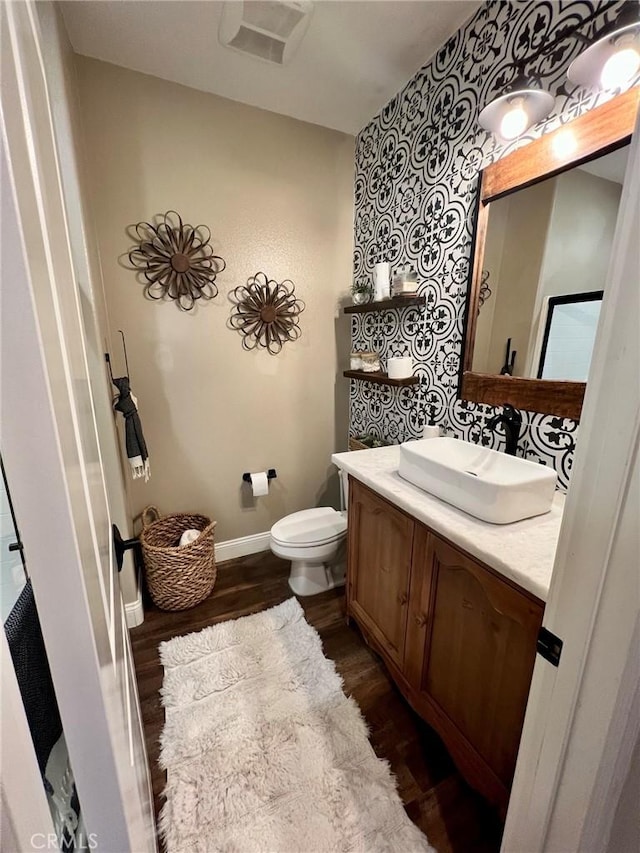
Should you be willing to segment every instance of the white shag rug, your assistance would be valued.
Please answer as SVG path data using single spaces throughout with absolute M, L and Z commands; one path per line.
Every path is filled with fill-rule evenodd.
M 387 763 L 377 758 L 368 740 L 366 725 L 355 701 L 345 696 L 333 663 L 324 656 L 319 635 L 306 621 L 300 604 L 294 598 L 261 613 L 226 622 L 160 644 L 160 657 L 165 670 L 162 694 L 167 718 L 162 736 L 160 764 L 167 770 L 166 801 L 159 822 L 168 853 L 327 853 L 357 851 L 364 853 L 425 853 L 434 849 L 405 813 Z

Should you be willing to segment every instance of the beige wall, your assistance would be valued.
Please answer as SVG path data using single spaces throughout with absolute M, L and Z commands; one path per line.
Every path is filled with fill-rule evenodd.
M 567 294 L 604 290 L 609 265 L 622 188 L 621 184 L 593 175 L 582 169 L 576 168 L 556 177 L 553 181 L 555 191 L 547 241 L 545 247 L 532 323 L 528 359 L 528 375 L 536 376 L 542 342 L 543 324 L 546 319 L 545 305 L 547 298 Z
M 337 500 L 337 484 L 329 454 L 346 446 L 348 383 L 339 375 L 349 357 L 349 325 L 337 308 L 351 285 L 354 138 L 84 57 L 76 59 L 92 208 L 97 228 L 111 329 L 126 333 L 133 392 L 137 395 L 151 458 L 151 481 L 129 483 L 133 512 L 153 502 L 164 512 L 197 509 L 218 519 L 217 540 L 222 541 L 267 530 L 283 514 Z M 212 229 L 214 249 L 227 261 L 217 298 L 185 314 L 175 304 L 147 301 L 133 273 L 118 260 L 131 245 L 126 227 L 174 208 L 191 224 L 205 223 Z M 302 337 L 275 357 L 262 352 L 244 352 L 239 334 L 227 328 L 230 290 L 261 269 L 277 280 L 291 277 L 307 307 L 301 318 Z M 270 468 L 279 471 L 269 496 L 252 501 L 241 483 L 242 472 Z M 115 334 L 111 345 L 117 369 L 124 368 Z
M 498 203 L 492 203 L 490 210 L 490 218 L 491 226 L 486 241 L 483 262 L 483 274 L 486 270 L 489 274 L 488 284 L 492 294 L 486 299 L 479 312 L 474 345 L 473 370 L 482 373 L 488 372 L 490 364 L 489 357 L 492 344 L 492 330 L 495 310 L 498 299 L 500 268 L 507 228 L 510 202 L 511 197 L 507 196 Z
M 545 297 L 573 293 L 586 292 L 603 289 L 608 271 L 622 188 L 621 184 L 593 175 L 582 169 L 576 168 L 558 176 L 554 181 L 556 188 L 549 232 L 541 275 L 539 297 Z
M 514 376 L 536 376 L 539 352 L 541 312 L 545 301 L 549 296 L 603 289 L 606 278 L 622 186 L 577 168 L 492 203 L 483 265 L 490 273 L 491 296 L 480 311 L 474 349 L 473 370 L 482 373 L 498 373 L 504 362 L 506 339 L 512 337 L 512 347 L 518 351 Z
M 640 736 L 634 747 L 627 776 L 620 792 L 620 796 L 616 810 L 614 814 L 609 841 L 607 847 L 607 853 L 637 853 L 640 839 L 640 810 L 638 806 L 640 799 Z
M 512 338 L 512 349 L 517 351 L 514 375 L 523 377 L 540 271 L 543 260 L 548 226 L 552 207 L 554 182 L 546 181 L 530 187 L 512 196 L 493 202 L 490 208 L 484 267 L 489 270 L 492 295 L 479 313 L 478 332 L 484 344 L 483 350 L 474 349 L 473 371 L 492 374 L 499 373 L 504 363 L 507 339 Z M 499 227 L 493 230 L 494 216 Z M 506 216 L 500 208 L 507 207 Z

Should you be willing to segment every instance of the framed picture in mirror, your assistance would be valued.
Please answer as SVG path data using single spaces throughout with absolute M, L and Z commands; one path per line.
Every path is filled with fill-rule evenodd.
M 565 381 L 586 382 L 589 371 L 604 290 L 581 293 L 570 293 L 565 295 L 549 297 L 541 313 L 542 340 L 540 347 L 535 349 L 533 355 L 533 362 L 537 367 L 536 378 Z
M 636 87 L 501 159 L 481 173 L 459 392 L 462 399 L 496 405 L 507 403 L 521 409 L 579 419 L 610 259 L 630 140 L 640 99 L 640 90 Z

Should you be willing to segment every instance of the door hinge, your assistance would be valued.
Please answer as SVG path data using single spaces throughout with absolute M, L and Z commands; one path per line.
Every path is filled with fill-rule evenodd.
M 558 637 L 545 628 L 541 627 L 538 635 L 537 644 L 537 652 L 554 666 L 558 667 L 563 645 L 563 641 Z

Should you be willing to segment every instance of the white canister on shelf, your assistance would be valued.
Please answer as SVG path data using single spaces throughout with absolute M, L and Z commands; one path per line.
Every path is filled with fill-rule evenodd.
M 423 438 L 427 439 L 431 438 L 442 437 L 442 430 L 440 426 L 435 424 L 435 406 L 430 406 L 429 413 L 429 422 L 423 427 Z
M 442 434 L 440 426 L 433 424 L 426 424 L 423 429 L 423 437 L 424 439 L 440 437 L 442 436 Z
M 403 356 L 399 357 L 390 357 L 387 361 L 387 372 L 390 379 L 403 379 L 411 377 L 413 374 L 413 361 L 411 356 Z
M 374 297 L 376 301 L 379 301 L 390 298 L 390 290 L 391 266 L 389 262 L 380 262 L 375 264 L 374 271 Z
M 405 268 L 395 275 L 393 279 L 393 284 L 392 291 L 393 297 L 410 296 L 414 296 L 417 292 L 418 283 L 417 282 L 417 273 L 411 270 Z
M 361 353 L 361 357 L 362 365 L 361 369 L 365 372 L 374 373 L 380 372 L 380 362 L 378 354 L 372 351 L 366 351 Z

